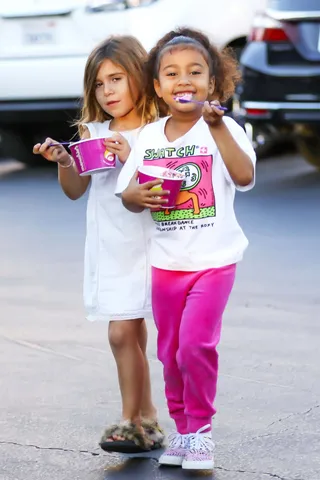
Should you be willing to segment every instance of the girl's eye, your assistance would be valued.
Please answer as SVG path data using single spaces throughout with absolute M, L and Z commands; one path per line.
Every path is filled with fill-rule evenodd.
M 102 83 L 100 82 L 96 82 L 95 87 L 98 88 L 102 86 Z
M 194 75 L 199 75 L 202 73 L 199 71 L 192 71 L 191 74 Z
M 112 81 L 116 83 L 117 82 L 121 80 L 121 77 L 114 77 L 113 76 Z
M 171 72 L 167 74 L 167 76 L 172 77 L 176 75 L 176 73 L 172 72 Z

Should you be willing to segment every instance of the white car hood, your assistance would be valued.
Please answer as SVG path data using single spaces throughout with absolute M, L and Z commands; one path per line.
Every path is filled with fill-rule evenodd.
M 8 3 L 3 0 L 0 3 L 0 17 L 4 17 L 8 18 L 13 17 L 21 17 L 36 16 L 47 15 L 62 14 L 70 12 L 86 4 L 86 0 L 10 0 Z

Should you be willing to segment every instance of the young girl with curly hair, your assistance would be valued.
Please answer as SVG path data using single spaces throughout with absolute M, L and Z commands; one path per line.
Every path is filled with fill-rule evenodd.
M 176 432 L 170 436 L 168 448 L 160 458 L 160 464 L 181 465 L 183 469 L 212 469 L 214 464 L 211 420 L 216 411 L 214 407 L 218 375 L 218 356 L 217 347 L 220 339 L 222 319 L 235 279 L 236 265 L 242 258 L 248 242 L 235 216 L 234 207 L 235 190 L 246 191 L 253 187 L 255 176 L 255 153 L 244 131 L 233 119 L 226 117 L 220 103 L 226 101 L 233 93 L 240 76 L 235 60 L 227 51 L 219 52 L 201 32 L 186 28 L 180 28 L 165 35 L 150 52 L 147 68 L 148 98 L 158 98 L 160 111 L 168 110 L 170 115 L 156 122 L 144 127 L 119 177 L 116 192 L 121 195 L 124 205 L 133 212 L 141 212 L 146 208 L 150 209 L 154 223 L 151 244 L 152 284 L 152 302 L 155 321 L 158 331 L 158 357 L 163 364 L 166 396 L 170 415 L 176 425 Z M 136 170 L 142 165 L 173 169 L 184 174 L 185 178 L 174 208 L 166 208 L 168 191 L 153 189 L 161 180 L 138 184 Z

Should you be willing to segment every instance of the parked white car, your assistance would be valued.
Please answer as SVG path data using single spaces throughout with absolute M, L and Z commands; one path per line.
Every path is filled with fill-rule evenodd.
M 33 142 L 49 134 L 58 136 L 71 134 L 64 126 L 75 118 L 81 99 L 84 67 L 88 54 L 99 41 L 112 34 L 130 34 L 138 36 L 148 51 L 161 35 L 178 26 L 191 26 L 202 30 L 208 34 L 219 47 L 231 46 L 240 51 L 244 47 L 255 12 L 264 7 L 266 0 L 177 0 L 11 0 L 0 0 L 0 129 L 3 138 L 14 135 L 14 142 L 3 142 L 11 149 L 5 153 L 27 162 L 33 158 L 29 153 Z

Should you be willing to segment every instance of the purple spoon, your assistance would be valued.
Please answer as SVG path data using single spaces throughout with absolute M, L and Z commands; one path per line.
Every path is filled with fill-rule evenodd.
M 199 105 L 204 105 L 205 102 L 198 101 L 193 99 L 188 99 L 181 97 L 176 97 L 174 98 L 177 102 L 182 103 L 195 103 Z M 216 105 L 214 106 L 220 110 L 225 111 L 229 110 L 225 107 Z
M 61 145 L 68 145 L 72 142 L 59 142 L 57 143 L 53 143 L 49 145 L 49 147 Z

